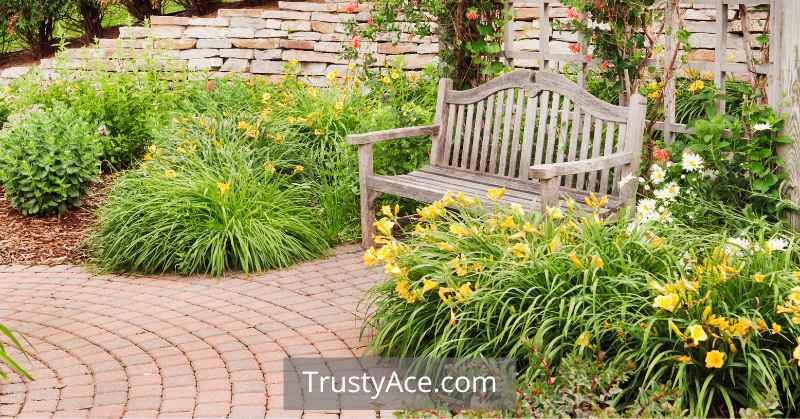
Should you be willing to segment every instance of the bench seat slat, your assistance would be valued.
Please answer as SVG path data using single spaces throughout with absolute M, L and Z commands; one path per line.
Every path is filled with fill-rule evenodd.
M 494 177 L 478 175 L 474 175 L 469 179 L 462 178 L 462 173 L 448 175 L 436 170 L 451 170 L 432 167 L 428 167 L 405 175 L 391 176 L 375 176 L 368 178 L 368 185 L 377 190 L 411 199 L 430 202 L 440 199 L 447 192 L 463 192 L 469 196 L 479 196 L 485 205 L 491 202 L 486 194 L 488 189 L 506 186 L 507 190 L 501 202 L 508 204 L 517 203 L 527 210 L 538 210 L 540 203 L 539 194 L 531 184 L 526 188 L 520 188 L 515 179 L 509 179 L 510 182 L 504 182 Z M 600 211 L 602 215 L 619 206 L 618 201 L 610 200 L 607 207 Z M 576 205 L 583 210 L 588 210 L 581 202 L 576 200 Z

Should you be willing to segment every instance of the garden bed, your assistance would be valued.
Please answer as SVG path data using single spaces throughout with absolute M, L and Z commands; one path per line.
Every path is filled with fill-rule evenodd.
M 87 255 L 83 242 L 88 236 L 96 220 L 96 210 L 103 201 L 114 177 L 106 175 L 93 185 L 83 201 L 83 206 L 59 216 L 37 217 L 27 217 L 11 206 L 4 196 L 4 191 L 0 186 L 0 264 L 61 264 L 70 263 L 79 264 L 86 261 Z

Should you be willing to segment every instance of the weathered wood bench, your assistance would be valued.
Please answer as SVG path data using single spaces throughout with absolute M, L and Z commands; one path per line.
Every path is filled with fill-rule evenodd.
M 637 181 L 620 185 L 620 179 L 629 174 L 636 175 L 639 168 L 647 100 L 639 94 L 633 96 L 629 107 L 611 105 L 599 99 L 561 75 L 517 69 L 474 89 L 463 91 L 452 90 L 452 80 L 442 79 L 439 84 L 435 119 L 432 125 L 396 129 L 348 136 L 347 143 L 358 146 L 363 246 L 370 246 L 373 240 L 374 201 L 382 192 L 425 202 L 433 202 L 449 191 L 485 198 L 489 188 L 506 187 L 503 202 L 520 204 L 527 210 L 543 210 L 558 206 L 560 197 L 570 196 L 580 203 L 589 192 L 610 196 L 605 212 L 634 204 Z M 432 147 L 429 165 L 412 173 L 396 176 L 379 176 L 374 173 L 372 147 L 376 142 L 420 136 L 432 136 Z

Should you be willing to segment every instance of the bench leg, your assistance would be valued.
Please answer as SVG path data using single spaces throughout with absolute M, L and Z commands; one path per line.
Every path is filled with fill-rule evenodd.
M 362 239 L 362 247 L 366 249 L 374 245 L 374 229 L 373 225 L 375 221 L 375 202 L 379 194 L 368 189 L 366 189 L 361 191 L 360 203 Z
M 560 177 L 556 177 L 542 180 L 541 197 L 541 212 L 544 216 L 548 208 L 554 208 L 558 207 L 559 201 L 559 191 Z

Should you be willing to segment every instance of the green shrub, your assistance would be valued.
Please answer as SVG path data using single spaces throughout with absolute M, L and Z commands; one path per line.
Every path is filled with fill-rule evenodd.
M 115 183 L 108 201 L 99 211 L 99 228 L 92 240 L 97 262 L 104 269 L 149 272 L 173 271 L 186 274 L 207 272 L 216 275 L 239 269 L 249 272 L 287 266 L 297 261 L 318 257 L 328 245 L 317 229 L 318 212 L 311 206 L 311 190 L 302 180 L 302 168 L 287 164 L 281 153 L 256 155 L 247 145 L 247 140 L 232 120 L 211 120 L 203 118 L 198 125 L 181 125 L 174 143 L 162 147 L 152 146 L 146 162 L 139 170 L 127 173 Z
M 147 146 L 152 142 L 155 131 L 167 124 L 169 119 L 169 108 L 175 100 L 173 96 L 180 90 L 170 91 L 167 82 L 158 79 L 157 75 L 149 72 L 134 72 L 112 73 L 99 71 L 82 73 L 80 77 L 46 82 L 37 77 L 25 78 L 14 84 L 11 94 L 14 99 L 13 106 L 18 112 L 36 105 L 51 109 L 55 103 L 65 103 L 87 121 L 99 135 L 102 146 L 102 159 L 104 168 L 114 170 L 127 168 L 143 156 Z
M 472 357 L 476 356 L 525 358 L 528 345 L 538 348 L 545 359 L 553 364 L 573 350 L 604 352 L 610 364 L 629 360 L 636 365 L 623 397 L 631 401 L 639 388 L 654 388 L 662 384 L 677 390 L 676 407 L 694 416 L 734 415 L 738 408 L 761 406 L 772 388 L 778 390 L 784 412 L 797 412 L 796 388 L 800 383 L 800 349 L 796 340 L 800 331 L 800 273 L 796 274 L 797 251 L 782 230 L 753 225 L 733 238 L 709 225 L 706 229 L 686 227 L 679 219 L 670 222 L 669 214 L 652 215 L 654 202 L 642 201 L 634 223 L 624 213 L 614 222 L 573 211 L 553 211 L 547 216 L 523 215 L 519 209 L 496 206 L 491 216 L 465 196 L 449 195 L 419 212 L 423 220 L 403 243 L 386 237 L 387 246 L 365 252 L 366 264 L 383 264 L 390 278 L 373 291 L 372 317 L 367 326 L 376 330 L 371 345 L 376 354 L 398 356 Z M 383 208 L 385 218 L 375 224 L 385 237 L 393 225 L 393 209 Z M 460 206 L 457 212 L 445 212 L 447 205 Z M 600 206 L 603 200 L 589 200 L 589 205 Z
M 34 111 L 23 120 L 5 129 L 0 135 L 0 142 L 3 146 L 0 152 L 0 181 L 4 186 L 6 197 L 12 205 L 26 215 L 47 215 L 53 213 L 62 213 L 81 204 L 81 198 L 99 172 L 99 151 L 95 129 L 88 125 L 77 112 L 62 104 L 57 104 L 49 111 Z
M 197 15 L 202 15 L 207 14 L 213 11 L 215 7 L 219 2 L 216 0 L 174 0 L 177 4 L 181 6 L 190 13 Z
M 8 16 L 7 22 L 13 19 L 13 31 L 37 56 L 41 57 L 55 50 L 54 40 L 53 36 L 57 23 L 63 19 L 67 13 L 70 0 L 0 0 L 0 16 Z

